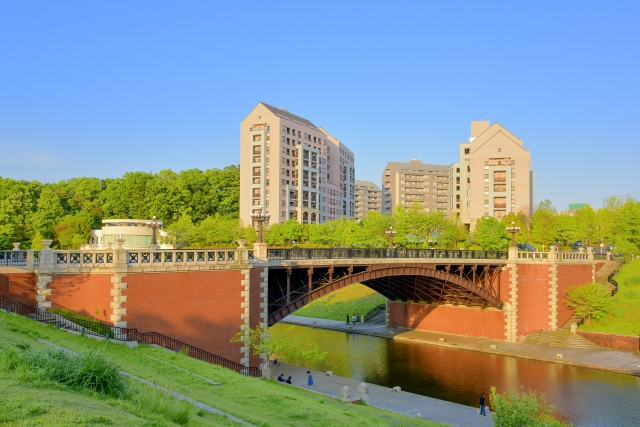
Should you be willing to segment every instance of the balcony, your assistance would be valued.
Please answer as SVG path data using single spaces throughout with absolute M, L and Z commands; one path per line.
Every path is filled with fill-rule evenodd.
M 494 209 L 506 209 L 506 204 L 504 203 L 499 203 L 494 204 Z
M 506 182 L 506 177 L 494 177 L 494 182 Z

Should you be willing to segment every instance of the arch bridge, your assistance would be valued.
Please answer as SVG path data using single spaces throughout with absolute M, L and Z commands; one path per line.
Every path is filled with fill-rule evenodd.
M 360 283 L 376 291 L 392 301 L 462 305 L 469 306 L 502 308 L 503 303 L 500 299 L 500 272 L 507 261 L 507 252 L 495 251 L 440 250 L 432 249 L 408 249 L 400 247 L 393 249 L 355 249 L 351 248 L 323 249 L 269 249 L 267 254 L 269 261 L 268 286 L 268 324 L 272 325 L 312 301 L 355 283 Z

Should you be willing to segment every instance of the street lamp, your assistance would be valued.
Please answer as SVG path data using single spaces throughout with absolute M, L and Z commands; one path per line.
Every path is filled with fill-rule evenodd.
M 152 216 L 152 221 L 147 221 L 146 223 L 147 229 L 149 229 L 153 230 L 152 234 L 152 238 L 151 247 L 156 247 L 157 245 L 157 238 L 156 234 L 158 229 L 161 229 L 163 225 L 161 221 L 156 220 L 156 216 Z
M 251 214 L 252 221 L 257 224 L 258 243 L 263 243 L 263 225 L 268 224 L 270 217 L 270 213 L 264 213 L 262 206 L 258 206 L 258 211 Z
M 512 234 L 511 248 L 515 248 L 516 247 L 515 240 L 515 234 L 520 231 L 520 227 L 516 226 L 515 227 L 515 222 L 511 222 L 511 226 L 506 228 L 506 231 Z
M 603 256 L 603 253 L 604 243 L 600 243 L 600 255 Z
M 389 249 L 393 249 L 393 239 L 397 232 L 393 230 L 393 227 L 390 227 L 388 231 L 385 232 L 389 239 Z
M 604 227 L 600 226 L 595 227 L 598 229 L 598 240 L 601 244 L 602 243 L 601 236 L 601 229 Z

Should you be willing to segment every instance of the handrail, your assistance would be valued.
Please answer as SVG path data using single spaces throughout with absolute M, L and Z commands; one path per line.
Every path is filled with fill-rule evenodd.
M 622 267 L 626 264 L 626 260 L 622 259 L 624 260 L 609 274 L 607 278 L 607 282 L 612 284 L 615 287 L 612 293 L 612 296 L 616 295 L 619 289 L 619 285 L 615 277 L 621 271 Z
M 69 316 L 49 313 L 45 310 L 33 307 L 5 297 L 0 296 L 0 308 L 27 317 L 44 324 L 53 324 L 60 328 L 91 335 L 100 336 L 120 341 L 136 341 L 143 344 L 154 344 L 172 350 L 183 352 L 191 357 L 227 368 L 248 376 L 258 377 L 262 374 L 259 367 L 248 367 L 209 352 L 156 332 L 140 332 L 135 328 L 120 328 Z
M 303 248 L 296 247 L 292 248 L 267 249 L 267 258 L 274 260 L 330 259 L 375 258 L 379 259 L 382 258 L 423 258 L 430 259 L 434 258 L 455 259 L 486 259 L 507 260 L 507 251 L 456 250 L 450 249 L 418 249 L 396 248 L 391 249 L 379 248 Z
M 363 317 L 363 321 L 365 321 L 371 316 L 379 311 L 386 309 L 386 304 L 378 304 L 378 305 L 368 311 Z

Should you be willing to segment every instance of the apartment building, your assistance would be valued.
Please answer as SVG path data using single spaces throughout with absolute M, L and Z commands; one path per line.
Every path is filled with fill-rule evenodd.
M 382 191 L 376 184 L 370 181 L 359 180 L 355 180 L 355 216 L 356 220 L 364 219 L 369 211 L 374 211 L 382 213 Z
M 531 153 L 524 148 L 523 141 L 498 123 L 491 125 L 489 121 L 471 121 L 471 135 L 468 142 L 461 143 L 459 147 L 459 162 L 453 164 L 449 167 L 448 198 L 448 209 L 451 214 L 457 216 L 472 229 L 479 218 L 486 216 L 501 218 L 511 212 L 525 211 L 529 216 L 534 205 L 533 197 L 534 193 L 533 173 L 530 166 Z
M 341 142 L 313 123 L 282 108 L 277 108 L 261 102 L 242 120 L 240 128 L 240 217 L 246 226 L 252 223 L 251 214 L 263 211 L 271 213 L 271 223 L 281 223 L 291 219 L 306 223 L 320 223 L 341 217 L 355 218 L 355 155 Z
M 408 209 L 413 202 L 419 202 L 428 212 L 436 210 L 447 212 L 449 172 L 449 167 L 444 165 L 423 164 L 421 160 L 414 159 L 407 163 L 395 162 L 389 162 L 382 175 L 382 190 L 383 214 L 392 213 L 398 204 Z

